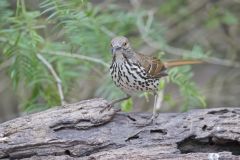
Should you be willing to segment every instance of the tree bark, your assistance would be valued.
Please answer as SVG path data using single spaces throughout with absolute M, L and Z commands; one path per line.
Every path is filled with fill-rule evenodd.
M 147 125 L 140 125 L 147 121 L 152 115 L 148 113 L 126 113 L 116 112 L 112 109 L 100 113 L 99 111 L 107 105 L 107 101 L 100 99 L 92 99 L 73 104 L 57 107 L 41 112 L 22 117 L 0 124 L 0 159 L 54 159 L 58 160 L 65 159 L 101 160 L 124 159 L 159 159 L 172 160 L 187 159 L 192 160 L 207 159 L 211 160 L 240 159 L 240 108 L 228 108 L 198 109 L 183 113 L 161 113 L 156 120 L 155 124 Z

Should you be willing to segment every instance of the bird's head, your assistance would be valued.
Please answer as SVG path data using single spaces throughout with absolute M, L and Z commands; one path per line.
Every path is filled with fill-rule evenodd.
M 124 51 L 128 52 L 131 51 L 131 48 L 127 38 L 123 36 L 119 36 L 114 38 L 111 40 L 111 46 L 112 54 L 114 54 L 114 55 L 119 52 L 122 53 L 124 52 L 125 53 Z

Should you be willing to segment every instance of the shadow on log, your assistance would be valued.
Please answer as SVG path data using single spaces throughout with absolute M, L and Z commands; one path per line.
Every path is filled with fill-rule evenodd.
M 144 122 L 150 118 L 151 114 L 135 113 L 115 113 L 113 109 L 100 113 L 98 112 L 107 105 L 107 101 L 100 99 L 92 99 L 73 104 L 65 105 L 67 106 L 53 108 L 45 111 L 22 117 L 0 124 L 0 159 L 57 159 L 55 160 L 68 159 L 98 160 L 127 159 L 157 159 L 172 160 L 187 159 L 192 160 L 207 159 L 211 160 L 240 159 L 240 108 L 226 108 L 204 109 L 192 110 L 185 113 L 163 113 L 159 115 L 155 125 L 143 126 L 138 126 L 139 122 Z

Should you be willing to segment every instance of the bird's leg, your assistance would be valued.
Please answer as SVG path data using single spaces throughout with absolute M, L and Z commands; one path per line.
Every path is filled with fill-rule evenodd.
M 157 106 L 156 108 L 157 104 L 157 100 L 158 96 L 155 92 L 154 95 L 154 106 L 152 114 L 152 117 L 151 117 L 149 122 L 146 124 L 150 124 L 154 123 L 154 121 L 157 116 Z
M 110 110 L 114 105 L 115 104 L 128 99 L 132 96 L 128 95 L 127 96 L 122 98 L 111 101 L 107 106 L 103 108 L 100 112 L 101 113 L 107 109 Z
M 158 105 L 159 102 L 158 101 L 159 96 L 158 98 L 159 94 L 156 92 L 154 92 L 154 106 L 152 116 L 150 119 L 150 121 L 146 124 L 154 124 L 154 122 L 158 115 L 157 111 L 160 109 Z
M 157 105 L 158 95 L 155 91 L 154 94 L 154 103 L 153 112 L 151 118 L 144 122 L 145 123 L 140 123 L 136 125 L 139 126 L 143 127 L 141 126 L 147 126 L 153 124 L 154 124 L 155 118 L 158 116 L 157 111 Z
M 151 120 L 153 121 L 156 117 L 155 118 L 157 111 L 157 107 L 156 109 L 157 104 L 157 100 L 158 96 L 155 92 L 154 97 L 154 106 L 152 115 Z

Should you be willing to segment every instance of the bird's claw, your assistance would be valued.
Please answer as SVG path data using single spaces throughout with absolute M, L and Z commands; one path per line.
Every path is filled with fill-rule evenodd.
M 151 118 L 150 120 L 145 121 L 141 123 L 140 122 L 136 122 L 135 125 L 138 127 L 144 127 L 149 126 L 154 124 L 154 122 Z
M 135 123 L 137 127 L 143 127 L 153 125 L 157 124 L 156 123 L 156 115 L 153 115 L 151 118 L 141 123 L 137 122 L 138 123 Z

